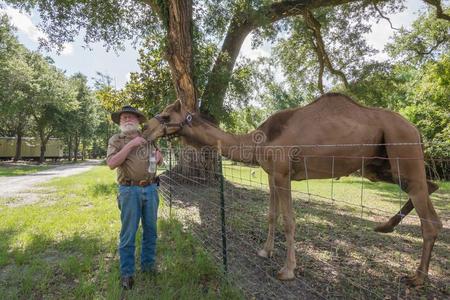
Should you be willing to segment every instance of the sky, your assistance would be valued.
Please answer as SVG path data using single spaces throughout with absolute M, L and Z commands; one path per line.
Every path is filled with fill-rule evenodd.
M 55 52 L 45 52 L 46 55 L 52 57 L 57 67 L 63 70 L 69 75 L 80 72 L 87 76 L 91 84 L 98 71 L 113 78 L 113 85 L 119 89 L 123 87 L 129 78 L 130 72 L 140 71 L 137 62 L 138 54 L 137 50 L 130 43 L 126 43 L 125 50 L 117 53 L 113 51 L 107 52 L 101 43 L 90 44 L 89 49 L 85 47 L 82 36 L 80 36 L 72 43 L 66 44 L 60 55 Z M 9 7 L 6 7 L 0 10 L 6 13 L 10 18 L 13 25 L 18 29 L 17 34 L 19 41 L 29 49 L 35 50 L 39 47 L 38 38 L 45 38 L 45 34 L 36 27 L 40 21 L 39 17 L 36 13 L 28 14 L 19 11 Z M 405 3 L 407 8 L 404 12 L 390 16 L 393 26 L 398 28 L 402 26 L 409 27 L 414 19 L 416 19 L 419 11 L 425 11 L 426 7 L 423 1 L 415 0 L 407 0 Z M 368 20 L 373 23 L 372 32 L 366 36 L 369 44 L 382 51 L 393 32 L 389 24 L 386 20 L 382 20 L 378 23 Z M 266 56 L 270 55 L 271 44 L 266 43 L 256 49 L 252 49 L 251 44 L 251 35 L 249 35 L 244 42 L 239 56 L 252 59 L 262 56 Z M 380 60 L 384 59 L 388 56 L 381 52 L 375 57 Z

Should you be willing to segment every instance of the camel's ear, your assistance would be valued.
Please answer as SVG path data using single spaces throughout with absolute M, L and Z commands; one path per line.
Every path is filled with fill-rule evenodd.
M 179 112 L 181 112 L 181 108 L 182 104 L 180 99 L 177 99 L 174 104 L 174 111 Z

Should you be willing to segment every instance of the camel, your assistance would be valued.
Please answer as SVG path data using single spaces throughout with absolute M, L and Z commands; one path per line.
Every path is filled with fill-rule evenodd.
M 337 93 L 326 93 L 306 106 L 279 111 L 271 116 L 255 130 L 247 134 L 237 135 L 226 133 L 197 114 L 189 112 L 179 100 L 168 106 L 158 115 L 149 120 L 142 136 L 148 140 L 154 140 L 160 137 L 175 134 L 183 137 L 194 144 L 214 147 L 231 160 L 260 165 L 268 175 L 270 191 L 267 241 L 257 255 L 266 258 L 272 256 L 274 249 L 274 236 L 276 223 L 280 209 L 283 219 L 287 251 L 285 263 L 276 276 L 281 280 L 293 280 L 296 266 L 294 239 L 295 226 L 290 186 L 292 180 L 337 178 L 351 174 L 359 170 L 362 175 L 372 181 L 379 181 L 398 184 L 403 191 L 407 193 L 409 198 L 399 212 L 384 223 L 377 226 L 374 231 L 385 233 L 391 232 L 414 207 L 420 219 L 423 239 L 422 254 L 419 266 L 414 274 L 405 278 L 408 285 L 421 286 L 427 277 L 432 250 L 442 224 L 428 196 L 437 189 L 437 185 L 427 180 L 423 159 L 423 151 L 419 131 L 410 123 L 398 114 L 384 109 L 364 107 L 345 95 Z

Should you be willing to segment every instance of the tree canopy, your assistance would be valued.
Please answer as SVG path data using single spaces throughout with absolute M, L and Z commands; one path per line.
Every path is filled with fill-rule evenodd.
M 265 40 L 274 42 L 285 70 L 296 69 L 300 78 L 305 78 L 309 82 L 315 81 L 320 92 L 327 90 L 323 83 L 324 78 L 341 82 L 346 86 L 361 76 L 362 64 L 373 52 L 361 35 L 371 29 L 365 21 L 370 18 L 382 20 L 389 13 L 401 11 L 404 7 L 403 1 L 328 0 L 312 1 L 229 0 L 225 1 L 211 0 L 192 1 L 188 0 L 100 1 L 87 1 L 83 2 L 35 0 L 31 1 L 9 0 L 7 4 L 26 9 L 37 9 L 42 19 L 42 27 L 50 37 L 43 43 L 49 46 L 55 45 L 61 47 L 66 42 L 71 42 L 83 29 L 85 42 L 104 41 L 106 48 L 120 49 L 126 39 L 141 41 L 149 54 L 159 50 L 160 57 L 166 60 L 171 71 L 171 77 L 175 94 L 192 110 L 198 109 L 219 119 L 223 116 L 226 92 L 233 77 L 233 70 L 244 39 L 252 32 L 255 45 Z M 448 22 L 449 16 L 439 0 L 424 1 L 434 10 L 435 16 Z M 308 61 L 292 60 L 296 55 L 307 56 Z M 288 53 L 294 49 L 298 49 L 298 53 Z
M 21 138 L 26 135 L 37 136 L 41 146 L 41 156 L 39 160 L 43 161 L 47 143 L 51 137 L 57 137 L 64 138 L 68 147 L 69 156 L 78 152 L 78 147 L 82 142 L 84 150 L 92 141 L 94 133 L 102 120 L 97 118 L 99 107 L 98 103 L 92 90 L 88 86 L 86 77 L 80 73 L 69 78 L 64 72 L 55 67 L 52 60 L 38 52 L 29 50 L 19 43 L 15 35 L 15 28 L 11 26 L 7 17 L 3 15 L 0 18 L 0 71 L 2 75 L 0 79 L 0 134 L 4 136 L 17 136 L 16 159 L 20 158 Z M 107 116 L 103 116 L 105 121 Z

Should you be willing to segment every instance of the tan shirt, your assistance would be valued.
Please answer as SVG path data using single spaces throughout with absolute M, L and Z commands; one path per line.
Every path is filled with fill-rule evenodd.
M 137 181 L 151 179 L 156 175 L 148 172 L 149 161 L 149 157 L 150 151 L 154 151 L 154 147 L 149 143 L 148 144 L 141 146 L 136 147 L 131 150 L 129 154 L 125 160 L 117 169 L 117 180 L 119 183 L 125 180 L 130 180 Z M 126 144 L 133 139 L 129 136 L 120 133 L 114 135 L 109 139 L 106 160 L 109 160 L 112 156 L 120 151 Z

